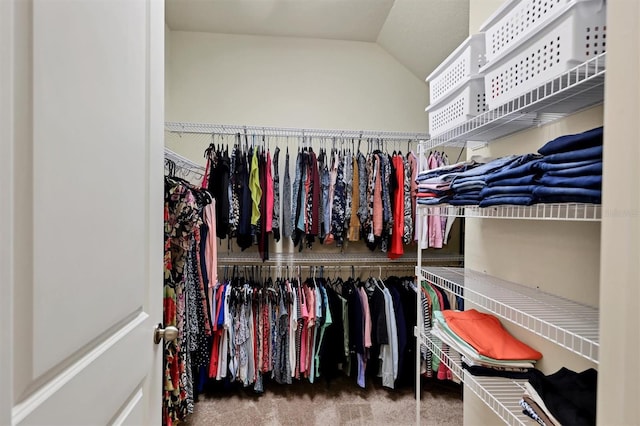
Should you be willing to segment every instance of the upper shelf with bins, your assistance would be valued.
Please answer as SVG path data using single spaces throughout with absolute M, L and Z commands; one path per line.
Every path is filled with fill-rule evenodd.
M 599 312 L 597 308 L 588 306 L 532 288 L 507 281 L 468 269 L 440 267 L 426 268 L 417 267 L 416 275 L 473 303 L 492 313 L 594 362 L 598 363 L 599 337 Z
M 461 145 L 469 141 L 491 141 L 528 128 L 539 126 L 591 106 L 602 103 L 604 98 L 605 64 L 606 53 L 602 53 L 543 84 L 531 91 L 497 108 L 477 116 L 441 134 L 431 135 L 431 139 L 421 144 L 426 151 L 440 145 Z

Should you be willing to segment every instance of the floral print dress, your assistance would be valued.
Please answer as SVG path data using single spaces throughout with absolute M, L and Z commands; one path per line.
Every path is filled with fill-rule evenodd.
M 172 425 L 185 417 L 192 407 L 192 401 L 188 397 L 188 370 L 187 366 L 189 350 L 185 340 L 186 283 L 188 272 L 188 253 L 192 245 L 195 232 L 202 223 L 200 212 L 202 208 L 191 189 L 180 181 L 167 177 L 165 181 L 164 232 L 164 326 L 176 326 L 179 331 L 178 338 L 173 341 L 164 343 L 165 354 L 163 376 L 163 424 Z

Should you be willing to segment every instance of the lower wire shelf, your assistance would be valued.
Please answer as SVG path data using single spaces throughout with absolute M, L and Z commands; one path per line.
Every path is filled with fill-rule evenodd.
M 453 372 L 461 381 L 497 415 L 508 425 L 530 425 L 536 423 L 523 413 L 519 402 L 522 397 L 526 380 L 522 380 L 494 377 L 482 377 L 474 376 L 463 369 L 461 365 L 442 349 L 443 345 L 439 339 L 429 333 L 421 333 L 421 338 L 431 352 Z

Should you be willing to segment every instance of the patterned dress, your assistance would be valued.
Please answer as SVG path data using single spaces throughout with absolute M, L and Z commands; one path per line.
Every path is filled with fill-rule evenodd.
M 170 425 L 184 418 L 189 411 L 190 401 L 187 389 L 187 357 L 188 349 L 184 334 L 186 318 L 185 314 L 186 282 L 188 263 L 188 251 L 192 245 L 195 230 L 201 225 L 200 207 L 192 191 L 179 181 L 165 177 L 164 236 L 164 325 L 177 327 L 180 332 L 176 340 L 169 342 L 165 342 L 163 401 L 163 424 Z

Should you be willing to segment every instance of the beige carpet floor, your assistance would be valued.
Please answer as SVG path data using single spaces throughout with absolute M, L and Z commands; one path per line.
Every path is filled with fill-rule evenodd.
M 416 407 L 414 391 L 409 387 L 397 390 L 389 390 L 373 384 L 368 384 L 366 389 L 359 389 L 352 380 L 345 377 L 336 380 L 329 385 L 323 382 L 314 384 L 298 383 L 291 385 L 280 385 L 269 383 L 265 393 L 259 397 L 248 390 L 236 389 L 224 391 L 214 391 L 201 396 L 195 407 L 194 413 L 183 423 L 189 426 L 212 425 L 306 425 L 416 425 Z M 420 411 L 422 425 L 455 426 L 462 425 L 462 409 L 461 390 L 458 386 L 448 382 L 440 383 L 434 380 L 423 380 Z

